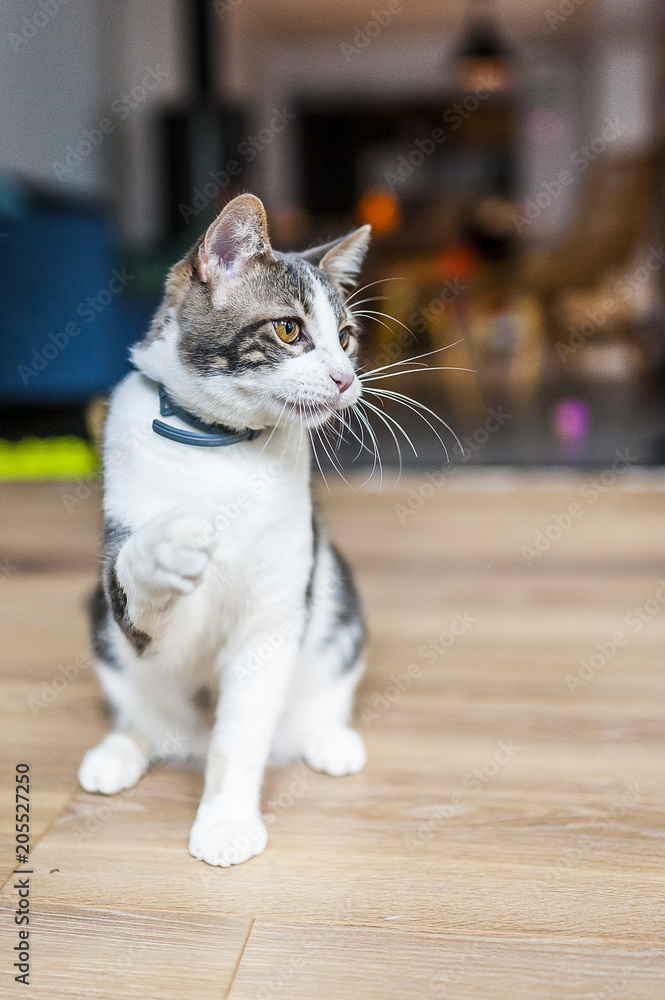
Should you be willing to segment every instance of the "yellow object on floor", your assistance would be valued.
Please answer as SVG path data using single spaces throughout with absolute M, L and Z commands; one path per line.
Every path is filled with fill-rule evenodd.
M 26 438 L 17 442 L 0 440 L 0 480 L 27 480 L 77 479 L 95 476 L 99 470 L 99 458 L 92 443 L 73 436 L 42 438 Z

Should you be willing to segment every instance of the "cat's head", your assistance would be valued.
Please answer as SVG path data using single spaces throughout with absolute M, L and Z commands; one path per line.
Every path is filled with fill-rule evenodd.
M 270 245 L 264 208 L 259 198 L 246 194 L 231 200 L 186 257 L 174 267 L 167 278 L 165 299 L 145 340 L 134 348 L 133 359 L 138 368 L 165 385 L 175 399 L 201 416 L 237 427 L 261 428 L 279 423 L 303 422 L 310 427 L 320 425 L 358 400 L 361 387 L 355 373 L 359 329 L 346 300 L 355 283 L 369 243 L 370 227 L 366 225 L 333 243 L 299 254 L 275 252 Z

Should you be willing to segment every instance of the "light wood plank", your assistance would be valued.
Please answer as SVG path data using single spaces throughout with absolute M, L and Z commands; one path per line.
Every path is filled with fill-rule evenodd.
M 256 921 L 230 994 L 230 1000 L 308 1000 L 314 996 L 320 1000 L 393 1000 L 505 1000 L 603 1000 L 624 998 L 648 1000 L 661 996 L 665 972 L 665 951 L 649 944 L 630 946 L 618 941 L 611 952 L 600 954 L 594 944 L 506 933 L 486 935 L 427 934 L 404 931 L 387 926 L 367 927 L 341 926 L 334 923 L 313 927 Z

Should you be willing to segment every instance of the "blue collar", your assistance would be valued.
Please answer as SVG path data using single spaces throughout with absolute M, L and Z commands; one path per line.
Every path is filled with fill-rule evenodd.
M 182 444 L 200 447 L 219 447 L 254 440 L 260 436 L 262 430 L 249 430 L 236 431 L 221 424 L 207 423 L 182 408 L 171 399 L 164 387 L 159 385 L 160 416 L 175 416 L 196 430 L 192 431 L 183 430 L 157 419 L 153 419 L 152 430 L 159 435 Z

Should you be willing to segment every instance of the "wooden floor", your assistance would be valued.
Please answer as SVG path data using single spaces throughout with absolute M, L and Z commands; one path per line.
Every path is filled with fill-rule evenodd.
M 665 746 L 664 679 L 665 479 L 644 474 L 614 475 L 598 486 L 598 474 L 571 476 L 465 471 L 435 489 L 417 473 L 393 489 L 352 491 L 342 484 L 320 494 L 335 536 L 355 566 L 368 607 L 372 636 L 370 665 L 358 699 L 358 722 L 369 747 L 369 764 L 363 774 L 342 780 L 314 774 L 298 764 L 269 774 L 263 799 L 272 837 L 265 855 L 230 870 L 213 869 L 189 857 L 186 844 L 202 786 L 201 775 L 175 769 L 153 770 L 135 789 L 111 799 L 87 795 L 76 786 L 76 765 L 106 729 L 87 652 L 83 603 L 95 576 L 100 544 L 97 492 L 71 485 L 4 485 L 0 491 L 1 739 L 2 892 L 0 898 L 0 997 L 28 995 L 13 979 L 16 895 L 12 874 L 14 769 L 19 760 L 31 764 L 33 841 L 31 997 L 58 1000 L 128 998 L 326 1000 L 612 998 L 661 1000 L 665 995 Z

